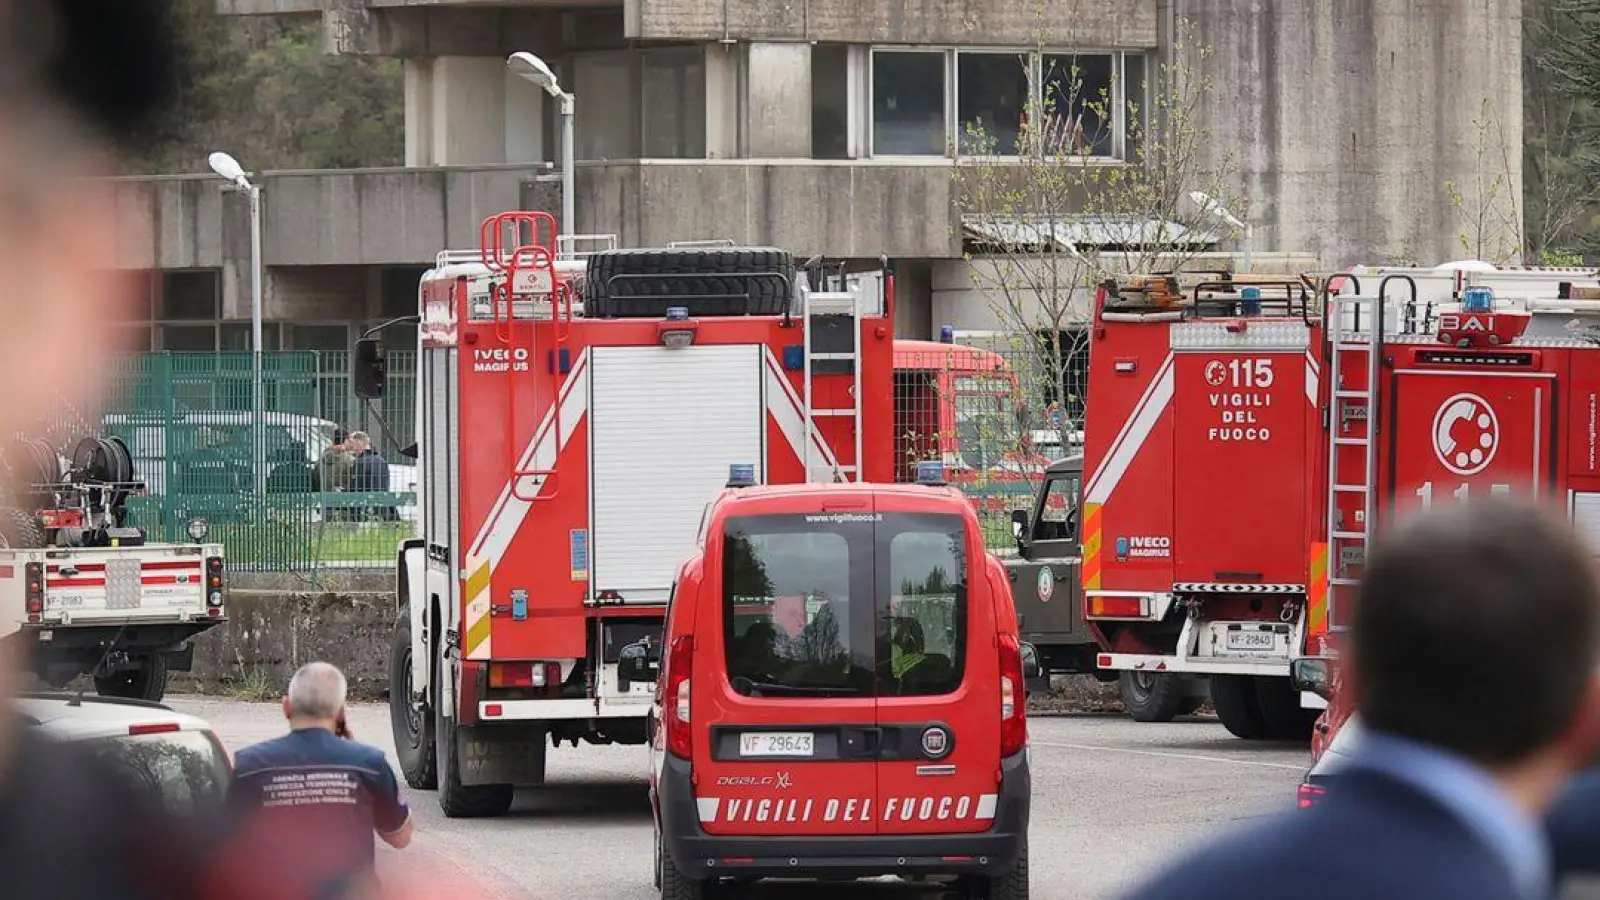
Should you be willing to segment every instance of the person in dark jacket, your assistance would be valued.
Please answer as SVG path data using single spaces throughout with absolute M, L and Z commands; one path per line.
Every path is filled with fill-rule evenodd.
M 1453 900 L 1548 900 L 1555 885 L 1542 817 L 1573 774 L 1591 761 L 1600 742 L 1600 596 L 1590 552 L 1565 523 L 1546 511 L 1503 501 L 1434 508 L 1391 526 L 1372 545 L 1351 621 L 1343 675 L 1369 733 L 1356 749 L 1336 791 L 1309 809 L 1267 818 L 1197 850 L 1128 895 L 1131 900 L 1187 900 L 1281 898 L 1297 900 L 1406 900 L 1435 897 Z
M 350 434 L 347 445 L 355 455 L 351 478 L 351 490 L 358 492 L 390 492 L 390 476 L 388 462 L 373 446 L 370 436 L 365 432 L 357 431 Z M 387 521 L 398 520 L 397 510 L 392 506 L 364 507 L 362 518 L 369 518 L 372 510 L 376 510 L 377 518 Z

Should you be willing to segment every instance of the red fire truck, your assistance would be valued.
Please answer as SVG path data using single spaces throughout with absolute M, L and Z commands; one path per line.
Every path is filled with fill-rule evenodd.
M 1374 527 L 1410 507 L 1497 493 L 1564 499 L 1576 520 L 1600 536 L 1600 471 L 1594 425 L 1600 388 L 1600 328 L 1600 278 L 1593 269 L 1503 269 L 1479 263 L 1452 263 L 1433 269 L 1361 267 L 1331 278 L 1245 279 L 1224 274 L 1124 278 L 1107 283 L 1097 295 L 1091 354 L 1082 539 L 1085 614 L 1101 647 L 1098 665 L 1143 680 L 1150 703 L 1176 703 L 1205 682 L 1221 720 L 1239 738 L 1306 739 L 1321 701 L 1293 689 L 1288 677 L 1290 659 L 1328 653 Z
M 599 251 L 579 260 L 559 258 L 553 247 L 554 220 L 546 213 L 514 212 L 485 220 L 478 252 L 443 254 L 421 282 L 418 442 L 421 535 L 399 547 L 391 706 L 398 757 L 411 787 L 437 790 L 447 816 L 497 815 L 508 809 L 514 786 L 543 783 L 547 746 L 570 742 L 641 744 L 659 666 L 661 629 L 678 565 L 693 553 L 706 506 L 723 489 L 730 464 L 754 462 L 760 482 L 894 481 L 892 423 L 893 275 L 807 279 L 786 251 L 728 246 Z M 364 339 L 356 351 L 363 395 L 382 393 L 376 343 Z

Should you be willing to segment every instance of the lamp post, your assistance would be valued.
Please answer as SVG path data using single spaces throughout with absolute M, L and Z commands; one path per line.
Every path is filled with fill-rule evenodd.
M 559 110 L 563 123 L 562 146 L 562 168 L 563 194 L 560 233 L 571 241 L 575 226 L 574 128 L 573 123 L 575 100 L 573 94 L 563 91 L 553 70 L 539 57 L 526 51 L 518 51 L 508 56 L 507 65 L 514 74 L 540 87 L 551 97 L 559 101 Z M 561 249 L 558 237 L 557 250 Z
M 263 335 L 262 310 L 262 238 L 260 186 L 251 182 L 237 160 L 227 153 L 218 151 L 209 155 L 208 164 L 217 175 L 247 194 L 249 203 L 251 238 L 252 354 L 252 403 L 253 443 L 255 451 L 255 481 L 258 495 L 264 491 L 265 482 L 264 437 L 261 433 L 260 423 L 263 401 L 262 369 Z
M 1246 272 L 1253 271 L 1253 229 L 1251 225 L 1239 219 L 1221 205 L 1219 201 L 1200 191 L 1192 191 L 1189 195 L 1190 199 L 1201 208 L 1203 212 L 1216 218 L 1233 228 L 1239 229 L 1242 233 L 1245 259 L 1244 265 Z

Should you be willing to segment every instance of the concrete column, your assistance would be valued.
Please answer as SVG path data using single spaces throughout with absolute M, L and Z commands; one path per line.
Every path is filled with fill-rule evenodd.
M 539 87 L 512 73 L 509 68 L 502 67 L 505 78 L 505 98 L 503 119 L 505 127 L 504 161 L 513 163 L 542 161 L 552 158 L 546 149 L 546 110 L 547 94 Z
M 434 60 L 431 92 L 432 106 L 432 165 L 474 165 L 504 163 L 506 158 L 506 77 L 504 60 L 496 57 L 441 57 Z
M 739 56 L 735 45 L 717 43 L 707 45 L 705 58 L 706 96 L 706 143 L 707 157 L 713 159 L 731 159 L 739 156 Z
M 405 165 L 416 167 L 433 165 L 432 151 L 433 147 L 433 60 L 426 58 L 404 59 L 405 121 Z
M 809 157 L 811 153 L 811 47 L 805 43 L 759 43 L 751 43 L 747 49 L 745 77 L 745 106 L 748 156 L 752 158 L 778 158 Z

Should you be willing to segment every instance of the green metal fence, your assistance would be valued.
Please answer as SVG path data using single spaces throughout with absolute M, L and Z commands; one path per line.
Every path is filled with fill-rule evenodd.
M 397 542 L 412 533 L 417 519 L 416 461 L 402 454 L 415 440 L 416 353 L 388 354 L 388 389 L 382 401 L 364 402 L 352 392 L 349 352 L 286 351 L 263 353 L 260 416 L 254 412 L 251 353 L 141 353 L 119 359 L 106 412 L 97 423 L 63 418 L 47 434 L 68 456 L 79 437 L 97 432 L 123 438 L 148 494 L 129 502 L 133 523 L 147 529 L 153 539 L 184 540 L 190 519 L 206 518 L 213 537 L 226 543 L 231 566 L 248 569 L 309 572 L 332 568 L 391 566 Z M 1028 506 L 1048 462 L 1080 448 L 1084 350 L 1073 342 L 1054 354 L 1035 336 L 998 335 L 966 342 L 998 354 L 1015 378 L 1008 388 L 956 389 L 946 396 L 911 394 L 938 389 L 900 372 L 896 378 L 897 427 L 923 434 L 916 451 L 925 457 L 934 446 L 959 463 L 950 480 L 973 497 L 990 547 L 1002 552 L 1011 550 L 1010 510 Z M 366 433 L 377 456 L 356 460 L 333 445 L 337 430 Z M 941 430 L 954 435 L 955 445 L 939 444 Z
M 184 540 L 191 519 L 205 518 L 213 538 L 226 543 L 230 566 L 247 569 L 313 571 L 329 567 L 392 566 L 397 541 L 411 533 L 417 515 L 415 461 L 399 453 L 413 441 L 415 353 L 389 354 L 389 390 L 381 403 L 370 404 L 354 396 L 349 375 L 349 353 L 264 352 L 261 370 L 261 413 L 253 412 L 254 380 L 251 353 L 149 353 L 120 358 L 105 414 L 96 426 L 101 433 L 121 437 L 130 448 L 136 477 L 145 482 L 147 493 L 129 503 L 131 523 L 147 529 L 153 539 Z M 335 444 L 341 432 L 370 440 L 370 447 L 357 454 L 356 440 Z

